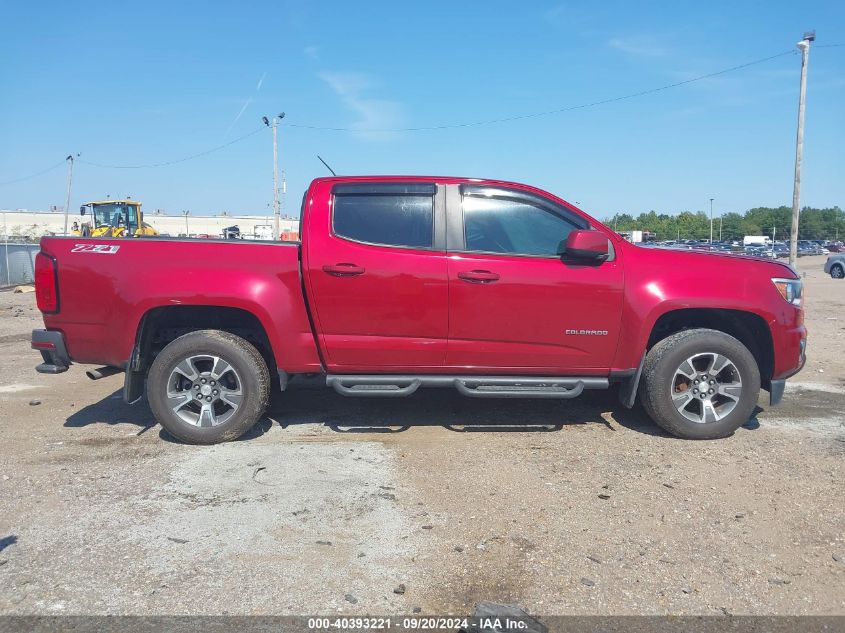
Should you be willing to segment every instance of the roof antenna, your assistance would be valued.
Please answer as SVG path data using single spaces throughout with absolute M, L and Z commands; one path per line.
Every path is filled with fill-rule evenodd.
M 325 160 L 323 160 L 318 154 L 317 157 L 327 169 L 331 172 L 333 176 L 337 176 L 337 175 L 333 169 L 327 164 Z

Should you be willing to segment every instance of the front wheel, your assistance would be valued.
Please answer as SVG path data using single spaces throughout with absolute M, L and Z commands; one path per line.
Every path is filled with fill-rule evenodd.
M 680 332 L 660 341 L 648 352 L 643 369 L 641 399 L 645 409 L 654 422 L 675 436 L 691 439 L 713 439 L 728 436 L 749 419 L 757 402 L 760 388 L 760 374 L 755 358 L 739 340 L 723 332 L 709 329 L 693 329 Z
M 840 264 L 834 264 L 830 269 L 830 274 L 832 278 L 836 279 L 840 279 L 845 278 L 845 267 Z
M 244 339 L 226 332 L 215 330 L 202 330 L 186 334 L 169 343 L 155 358 L 147 378 L 148 401 L 155 417 L 170 434 L 183 441 L 196 444 L 212 444 L 235 439 L 254 426 L 268 405 L 270 381 L 267 365 L 257 349 Z

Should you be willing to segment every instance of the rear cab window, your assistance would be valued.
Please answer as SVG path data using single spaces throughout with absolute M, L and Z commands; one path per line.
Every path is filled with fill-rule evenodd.
M 365 244 L 412 249 L 433 249 L 436 185 L 425 183 L 356 183 L 337 185 L 333 188 L 332 231 L 336 237 Z

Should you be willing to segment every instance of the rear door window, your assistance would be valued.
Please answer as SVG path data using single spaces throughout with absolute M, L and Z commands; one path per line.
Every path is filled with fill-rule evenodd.
M 434 230 L 434 199 L 435 187 L 431 185 L 391 185 L 341 186 L 335 188 L 332 222 L 334 234 L 339 237 L 363 243 L 387 246 L 423 249 L 432 249 Z

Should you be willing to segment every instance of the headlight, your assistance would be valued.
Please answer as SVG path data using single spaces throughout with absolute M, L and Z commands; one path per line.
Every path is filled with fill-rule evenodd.
M 773 283 L 785 301 L 793 305 L 800 306 L 802 302 L 802 295 L 803 285 L 800 279 L 771 278 Z

